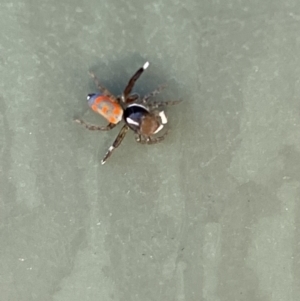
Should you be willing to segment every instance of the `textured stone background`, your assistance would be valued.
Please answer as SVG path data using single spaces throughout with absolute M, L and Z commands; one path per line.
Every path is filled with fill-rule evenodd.
M 13 1 L 2 0 L 0 6 L 0 163 L 0 299 L 4 301 L 86 301 L 112 300 L 155 301 L 298 301 L 300 297 L 300 101 L 300 2 L 292 0 L 252 1 L 241 0 L 215 1 L 202 0 L 170 1 L 80 0 L 50 1 L 27 0 Z M 104 125 L 104 120 L 89 110 L 85 99 L 87 93 L 97 91 L 87 73 L 91 68 L 113 92 L 120 93 L 129 78 L 147 59 L 152 63 L 135 87 L 138 92 L 145 93 L 166 82 L 169 87 L 161 94 L 160 99 L 185 99 L 184 103 L 168 110 L 170 134 L 163 144 L 148 147 L 136 144 L 131 132 L 106 165 L 100 166 L 100 160 L 117 134 L 119 128 L 107 133 L 91 133 L 72 122 L 74 115 Z

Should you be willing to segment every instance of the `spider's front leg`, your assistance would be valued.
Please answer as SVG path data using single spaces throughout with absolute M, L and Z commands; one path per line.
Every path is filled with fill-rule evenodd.
M 158 143 L 164 140 L 168 133 L 168 131 L 166 131 L 162 136 L 156 137 L 148 136 L 144 136 L 139 134 L 135 135 L 135 141 L 141 144 L 147 144 L 149 145 Z
M 144 96 L 142 100 L 142 103 L 147 105 L 150 109 L 153 109 L 164 106 L 175 105 L 181 102 L 183 100 L 169 101 L 150 101 L 149 99 L 154 97 L 159 94 L 162 90 L 166 88 L 168 86 L 165 84 L 163 84 L 156 89 L 150 93 Z
M 74 119 L 75 122 L 82 125 L 89 130 L 93 130 L 106 131 L 110 130 L 116 126 L 116 124 L 110 123 L 108 125 L 104 126 L 100 126 L 87 123 L 84 121 L 80 119 Z
M 113 151 L 120 145 L 126 134 L 129 128 L 126 124 L 125 124 L 120 131 L 117 137 L 113 143 L 112 146 L 110 146 L 107 152 L 101 162 L 102 166 L 112 154 Z
M 183 101 L 181 100 L 177 100 L 175 101 L 154 101 L 147 104 L 147 106 L 151 109 L 153 109 L 166 106 L 175 105 Z
M 156 89 L 150 93 L 144 96 L 142 100 L 143 103 L 146 104 L 148 103 L 149 98 L 155 97 L 157 95 L 168 86 L 166 84 L 162 84 L 164 85 L 161 85 Z

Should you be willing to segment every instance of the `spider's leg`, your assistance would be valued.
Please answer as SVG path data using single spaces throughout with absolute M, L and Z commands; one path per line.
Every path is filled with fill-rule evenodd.
M 126 102 L 127 104 L 138 101 L 140 99 L 140 95 L 136 93 L 133 93 L 131 94 L 127 97 Z
M 90 71 L 89 73 L 90 75 L 93 79 L 95 83 L 95 84 L 99 90 L 101 92 L 105 95 L 110 97 L 113 100 L 117 102 L 117 100 L 115 96 L 106 88 L 102 85 L 97 77 L 94 73 Z
M 175 101 L 154 101 L 147 104 L 147 105 L 150 109 L 154 109 L 160 107 L 168 106 L 173 105 L 175 105 L 183 101 L 181 100 L 177 100 Z
M 104 126 L 100 126 L 87 123 L 84 121 L 80 119 L 74 119 L 75 122 L 82 125 L 89 130 L 93 130 L 106 131 L 110 130 L 116 126 L 116 124 L 110 123 L 108 125 Z
M 148 67 L 149 66 L 149 62 L 146 62 L 141 68 L 137 70 L 135 74 L 132 76 L 123 92 L 122 97 L 121 95 L 121 100 L 125 103 L 127 103 L 127 98 L 128 96 L 131 92 L 134 85 L 137 80 L 141 75 Z
M 144 96 L 142 101 L 145 105 L 148 101 L 150 97 L 151 98 L 159 94 L 162 90 L 166 88 L 167 86 L 168 85 L 164 84 L 162 85 L 161 85 L 156 89 L 150 93 Z
M 137 135 L 135 137 L 136 142 L 143 144 L 149 144 L 147 145 L 154 144 L 158 143 L 162 141 L 163 141 L 168 133 L 168 131 L 166 131 L 162 136 L 156 137 L 147 136 Z
M 113 143 L 112 146 L 110 146 L 107 152 L 101 162 L 102 166 L 106 161 L 112 154 L 112 153 L 116 147 L 117 148 L 120 145 L 126 134 L 129 128 L 126 124 L 125 124 L 120 131 L 117 137 Z

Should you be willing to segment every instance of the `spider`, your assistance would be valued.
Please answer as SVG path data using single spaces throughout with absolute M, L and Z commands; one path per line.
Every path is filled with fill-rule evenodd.
M 95 74 L 91 72 L 90 74 L 101 93 L 96 93 L 88 94 L 87 99 L 89 106 L 96 112 L 102 115 L 109 123 L 105 126 L 100 126 L 87 123 L 80 119 L 75 119 L 75 121 L 90 130 L 108 131 L 112 129 L 123 120 L 125 123 L 113 143 L 108 150 L 100 164 L 104 164 L 114 151 L 121 143 L 129 129 L 134 130 L 136 142 L 143 144 L 154 144 L 162 141 L 168 133 L 167 131 L 162 135 L 158 137 L 152 137 L 156 134 L 161 131 L 164 126 L 167 122 L 167 118 L 163 110 L 157 110 L 164 106 L 178 104 L 182 100 L 165 102 L 157 101 L 153 101 L 149 102 L 149 99 L 161 92 L 165 88 L 165 84 L 160 86 L 152 92 L 146 95 L 142 98 L 136 93 L 131 93 L 135 83 L 141 75 L 149 66 L 149 62 L 146 62 L 142 67 L 138 69 L 134 75 L 130 79 L 121 96 L 114 96 L 109 90 L 102 86 Z

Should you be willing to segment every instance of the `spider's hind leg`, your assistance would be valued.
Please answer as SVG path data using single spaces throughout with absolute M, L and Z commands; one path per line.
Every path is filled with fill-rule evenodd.
M 105 95 L 110 97 L 113 101 L 118 102 L 116 98 L 107 88 L 102 85 L 97 77 L 94 73 L 90 71 L 89 73 L 90 75 L 93 79 L 95 83 L 95 84 L 99 90 L 101 92 Z
M 87 123 L 83 120 L 79 119 L 74 119 L 75 122 L 82 125 L 83 126 L 89 130 L 93 130 L 106 131 L 110 130 L 116 126 L 116 124 L 110 123 L 108 125 L 104 126 L 100 126 Z

